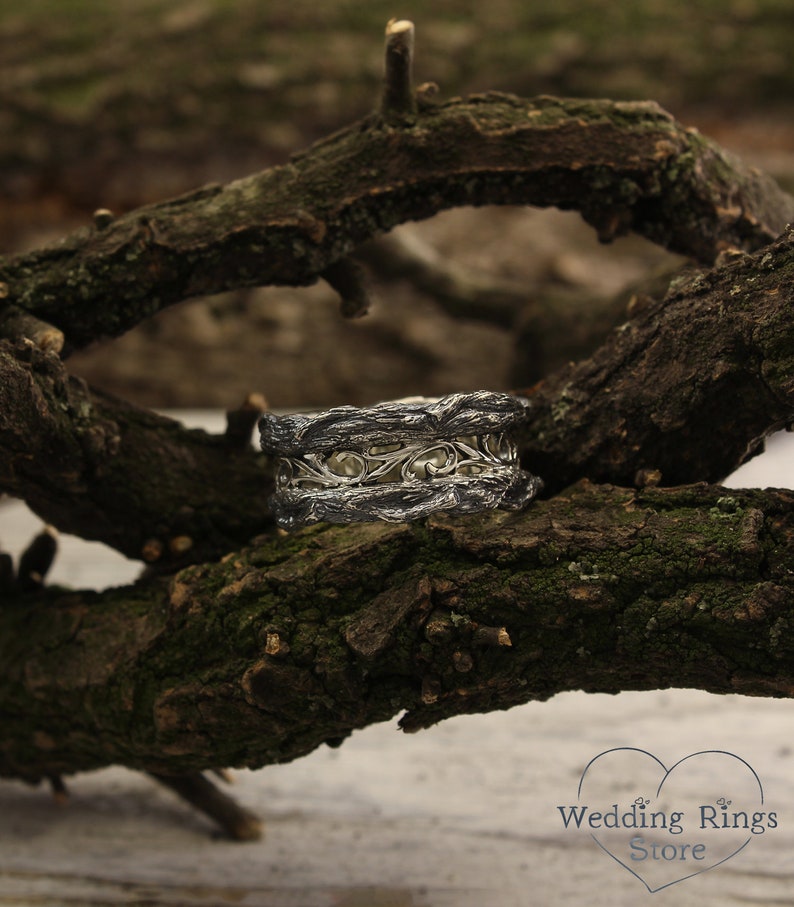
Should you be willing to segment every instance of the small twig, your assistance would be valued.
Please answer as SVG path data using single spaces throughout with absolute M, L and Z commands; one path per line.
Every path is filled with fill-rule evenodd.
M 261 820 L 230 797 L 221 791 L 201 772 L 197 771 L 179 775 L 167 775 L 151 772 L 150 776 L 163 785 L 171 789 L 181 798 L 189 803 L 193 808 L 209 817 L 231 838 L 238 841 L 246 841 L 259 840 L 262 836 L 262 824 Z
M 416 114 L 417 106 L 412 81 L 414 37 L 414 25 L 411 21 L 391 19 L 386 26 L 385 63 L 384 87 L 381 104 L 381 113 L 385 121 L 391 125 L 399 125 Z
M 115 220 L 115 216 L 113 212 L 106 208 L 101 208 L 94 211 L 93 218 L 95 227 L 99 230 L 104 230 Z
M 58 535 L 57 531 L 51 526 L 45 526 L 43 530 L 34 538 L 20 557 L 17 574 L 17 585 L 20 591 L 31 591 L 41 587 L 48 572 L 55 558 L 58 545 L 57 541 Z
M 50 784 L 54 801 L 60 806 L 66 805 L 69 800 L 69 791 L 61 775 L 54 774 L 47 777 Z
M 15 587 L 15 576 L 12 556 L 4 552 L 0 552 L 0 603 L 4 597 L 11 594 Z
M 0 323 L 0 336 L 12 340 L 26 338 L 42 351 L 60 354 L 64 346 L 65 340 L 63 332 L 52 325 L 15 306 L 10 306 L 5 312 Z
M 364 269 L 353 259 L 348 257 L 336 261 L 322 272 L 321 277 L 340 295 L 340 311 L 344 318 L 358 318 L 367 314 L 371 305 L 371 296 Z
M 267 400 L 263 395 L 256 393 L 250 393 L 236 410 L 227 411 L 226 416 L 227 425 L 224 436 L 231 446 L 240 450 L 245 450 L 250 446 L 253 429 L 261 416 L 268 408 Z
M 505 627 L 485 626 L 481 626 L 474 631 L 473 638 L 474 643 L 485 646 L 502 647 L 512 647 L 512 642 L 508 632 Z
M 794 200 L 756 169 L 741 165 L 707 140 L 690 132 L 655 105 L 647 103 L 480 95 L 468 100 L 453 100 L 415 116 L 422 129 L 372 128 L 373 120 L 388 121 L 379 113 L 341 131 L 281 167 L 122 215 L 106 228 L 77 231 L 50 247 L 0 260 L 0 311 L 13 299 L 16 305 L 60 327 L 75 350 L 101 337 L 118 336 L 167 307 L 187 298 L 254 286 L 310 284 L 334 260 L 366 240 L 404 222 L 423 219 L 453 206 L 496 204 L 554 206 L 582 211 L 589 222 L 603 224 L 610 212 L 632 210 L 631 228 L 666 247 L 708 264 L 727 243 L 751 251 L 771 242 L 794 217 Z M 144 220 L 164 240 L 142 242 Z M 117 254 L 128 246 L 135 254 Z M 294 214 L 284 218 L 285 204 Z

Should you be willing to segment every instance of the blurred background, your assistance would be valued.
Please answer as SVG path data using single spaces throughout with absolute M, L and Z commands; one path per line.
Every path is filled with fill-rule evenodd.
M 417 25 L 415 81 L 439 83 L 439 100 L 484 90 L 657 100 L 680 120 L 708 134 L 794 189 L 794 14 L 789 0 L 489 0 L 374 2 L 281 0 L 0 0 L 0 253 L 33 248 L 87 222 L 98 206 L 121 212 L 189 190 L 207 181 L 225 181 L 286 161 L 292 152 L 369 112 L 377 102 L 382 70 L 383 28 L 391 16 L 412 17 Z M 449 211 L 421 224 L 406 225 L 365 253 L 378 300 L 369 315 L 353 322 L 341 319 L 335 294 L 322 282 L 311 288 L 247 290 L 180 305 L 126 335 L 72 357 L 70 368 L 105 389 L 146 406 L 231 407 L 251 391 L 263 392 L 274 407 L 362 403 L 409 394 L 524 387 L 566 360 L 581 357 L 621 318 L 632 295 L 663 293 L 668 273 L 682 262 L 636 237 L 602 247 L 576 214 L 520 208 Z M 407 279 L 398 257 L 407 248 L 459 282 L 451 289 Z M 467 305 L 466 294 L 499 301 L 499 306 Z

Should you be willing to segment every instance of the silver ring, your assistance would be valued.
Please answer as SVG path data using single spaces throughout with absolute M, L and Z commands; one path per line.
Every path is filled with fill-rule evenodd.
M 269 502 L 279 526 L 290 530 L 322 521 L 336 523 L 367 521 L 406 522 L 440 511 L 470 513 L 497 508 L 517 511 L 535 497 L 544 483 L 521 469 L 515 444 L 509 431 L 527 418 L 530 403 L 523 398 L 501 393 L 480 391 L 466 394 L 452 394 L 436 399 L 416 398 L 383 403 L 365 408 L 342 406 L 318 413 L 281 416 L 266 414 L 259 422 L 262 451 L 278 458 L 275 480 L 276 490 Z

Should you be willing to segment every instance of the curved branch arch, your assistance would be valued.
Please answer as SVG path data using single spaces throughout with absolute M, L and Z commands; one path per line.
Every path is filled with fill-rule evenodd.
M 461 205 L 520 204 L 578 209 L 606 241 L 631 229 L 666 247 L 709 264 L 723 248 L 755 249 L 771 241 L 794 217 L 794 201 L 764 174 L 746 167 L 693 130 L 685 129 L 655 103 L 623 103 L 600 100 L 523 99 L 493 92 L 423 108 L 406 124 L 395 128 L 376 114 L 310 147 L 287 164 L 222 186 L 210 185 L 176 199 L 142 208 L 108 223 L 106 216 L 48 248 L 0 262 L 0 282 L 6 285 L 3 307 L 14 305 L 61 330 L 72 347 L 81 347 L 102 336 L 118 336 L 166 306 L 193 297 L 251 285 L 309 285 L 359 244 L 406 221 L 427 218 L 444 209 Z

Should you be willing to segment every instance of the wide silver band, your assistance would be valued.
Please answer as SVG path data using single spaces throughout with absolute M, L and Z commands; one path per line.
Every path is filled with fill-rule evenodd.
M 493 508 L 520 509 L 538 493 L 543 482 L 522 470 L 509 431 L 526 418 L 529 404 L 524 398 L 480 390 L 469 394 L 451 394 L 434 401 L 422 398 L 384 403 L 362 409 L 344 405 L 321 413 L 278 416 L 267 414 L 259 422 L 262 450 L 278 457 L 275 493 L 269 501 L 279 525 L 289 530 L 321 521 L 340 523 L 377 520 L 400 522 L 414 520 L 441 510 L 470 513 Z

